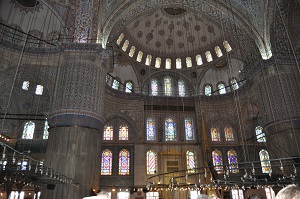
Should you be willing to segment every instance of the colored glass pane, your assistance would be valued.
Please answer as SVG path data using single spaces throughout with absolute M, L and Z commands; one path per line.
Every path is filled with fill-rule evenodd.
M 113 89 L 118 90 L 119 88 L 119 81 L 118 81 L 115 79 L 114 79 L 112 87 Z
M 185 88 L 184 81 L 180 80 L 178 82 L 178 89 L 179 95 L 180 97 L 184 97 L 185 95 Z
M 220 136 L 219 129 L 217 128 L 211 128 L 211 133 L 212 141 L 220 141 Z
M 193 173 L 195 172 L 196 164 L 196 157 L 194 152 L 192 151 L 187 151 L 186 157 L 187 159 L 187 168 L 189 173 Z
M 35 123 L 34 123 L 31 121 L 27 122 L 26 122 L 24 126 L 22 137 L 22 139 L 33 139 L 34 132 L 35 128 Z
M 211 96 L 211 93 L 212 89 L 210 85 L 206 85 L 205 88 L 205 95 L 207 96 Z
M 30 82 L 28 81 L 23 81 L 22 88 L 24 90 L 28 90 L 29 88 Z
M 49 127 L 48 122 L 46 119 L 44 126 L 43 139 L 48 139 L 49 133 L 48 131 Z
M 261 161 L 262 173 L 270 173 L 271 171 L 271 165 L 270 161 L 269 154 L 266 150 L 262 149 L 259 153 L 260 161 Z
M 225 94 L 226 92 L 225 85 L 223 83 L 219 83 L 221 84 L 218 84 L 219 94 Z
M 194 131 L 193 120 L 188 118 L 186 119 L 185 120 L 185 130 L 186 140 L 194 140 Z
M 165 95 L 167 96 L 171 96 L 172 92 L 171 93 L 172 89 L 171 82 L 171 78 L 170 77 L 166 77 L 165 76 L 164 81 Z
M 147 174 L 156 174 L 157 166 L 157 156 L 156 152 L 152 151 L 148 151 L 147 154 Z
M 156 135 L 155 122 L 153 118 L 149 118 L 147 120 L 147 125 L 146 123 L 147 132 L 146 130 L 147 134 L 147 140 L 156 140 Z
M 124 149 L 120 151 L 119 156 L 119 175 L 129 175 L 130 161 L 130 155 L 128 150 Z
M 259 126 L 258 125 L 255 129 L 256 133 L 257 142 L 266 142 L 266 139 L 264 131 L 263 133 L 263 128 Z
M 151 84 L 151 95 L 156 96 L 158 95 L 158 84 L 156 79 L 152 79 Z
M 119 140 L 128 140 L 128 127 L 124 125 L 122 126 L 120 126 L 119 131 Z
M 225 140 L 228 141 L 234 141 L 234 137 L 232 128 L 226 127 L 224 128 Z
M 35 94 L 38 95 L 42 95 L 43 93 L 43 86 L 41 85 L 37 85 L 36 88 Z
M 237 90 L 239 87 L 239 86 L 236 79 L 231 79 L 230 83 L 231 83 L 233 90 Z
M 218 173 L 222 173 L 223 171 L 223 165 L 221 152 L 218 150 L 216 150 L 212 152 L 213 163 L 215 167 L 215 169 L 217 172 Z
M 111 126 L 106 126 L 104 127 L 103 140 L 113 140 L 113 127 Z
M 127 81 L 126 86 L 125 92 L 130 93 L 132 92 L 132 82 L 128 82 Z
M 106 149 L 105 150 L 104 149 L 102 153 L 101 168 L 101 175 L 111 175 L 112 173 L 112 152 L 110 150 Z
M 176 141 L 176 125 L 173 119 L 171 118 L 167 118 L 165 121 L 165 140 L 168 141 Z
M 230 172 L 234 173 L 238 173 L 239 172 L 238 168 L 238 164 L 236 151 L 235 151 L 231 149 L 232 150 L 228 151 L 227 156 L 228 156 L 228 160 Z

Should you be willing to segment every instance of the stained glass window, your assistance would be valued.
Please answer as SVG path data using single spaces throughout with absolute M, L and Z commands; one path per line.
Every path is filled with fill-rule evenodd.
M 101 175 L 112 175 L 112 152 L 110 150 L 106 149 L 102 151 L 101 169 Z
M 143 53 L 142 51 L 139 51 L 137 57 L 136 61 L 141 62 L 142 61 Z
M 176 61 L 176 69 L 181 69 L 182 67 L 181 59 L 179 58 L 177 58 Z
M 196 55 L 196 61 L 198 66 L 202 65 L 203 63 L 201 55 L 197 54 L 199 55 Z
M 270 161 L 269 154 L 266 150 L 262 149 L 259 153 L 260 161 L 261 161 L 262 173 L 270 173 L 271 171 L 271 165 Z
M 156 79 L 152 79 L 151 82 L 151 95 L 153 96 L 157 96 L 158 94 L 158 84 Z
M 127 40 L 125 40 L 125 41 L 122 48 L 123 51 L 126 51 L 129 45 L 129 41 Z
M 220 136 L 219 129 L 217 128 L 213 128 L 215 127 L 211 128 L 211 133 L 212 141 L 220 141 Z
M 192 61 L 191 57 L 186 57 L 186 64 L 187 68 L 193 67 L 192 66 Z
M 212 62 L 213 60 L 212 56 L 210 51 L 207 51 L 205 54 L 207 61 L 208 62 Z
M 222 57 L 223 55 L 223 54 L 219 46 L 217 46 L 216 45 L 215 50 L 217 57 Z
M 217 173 L 221 173 L 223 172 L 223 168 L 222 155 L 220 151 L 218 150 L 216 150 L 212 152 L 213 161 L 214 167 L 215 165 L 215 171 L 216 169 Z
M 27 122 L 26 122 L 24 126 L 22 137 L 22 139 L 33 139 L 34 132 L 35 128 L 35 123 L 34 123 L 31 121 Z
M 156 133 L 155 120 L 153 118 L 149 118 L 148 117 L 146 126 L 147 130 L 147 139 L 148 141 L 152 140 L 156 140 Z
M 28 81 L 23 81 L 22 88 L 24 90 L 28 90 L 29 88 L 30 82 Z
M 109 125 L 108 125 L 104 127 L 103 140 L 113 140 L 113 127 Z
M 218 84 L 219 94 L 225 94 L 226 93 L 226 89 L 224 84 L 222 83 L 220 83 Z
M 184 97 L 185 95 L 185 85 L 183 80 L 179 80 L 178 83 L 178 89 L 179 95 L 180 97 Z
M 165 68 L 167 69 L 171 69 L 171 59 L 169 58 L 166 59 Z
M 168 141 L 176 141 L 176 125 L 173 119 L 174 118 L 168 117 L 170 118 L 166 118 L 165 123 L 165 140 Z
M 134 57 L 133 56 L 135 52 L 135 46 L 132 46 L 130 50 L 129 55 L 130 57 Z
M 155 68 L 160 68 L 161 66 L 161 58 L 157 57 L 155 63 Z
M 118 81 L 115 79 L 114 79 L 112 87 L 113 89 L 118 90 L 119 88 L 119 81 Z
M 227 42 L 229 41 L 225 41 L 224 40 L 223 45 L 227 52 L 230 52 L 232 49 L 229 43 Z
M 124 37 L 124 34 L 122 32 L 117 40 L 117 43 L 119 46 L 122 41 Z
M 189 118 L 186 118 L 185 121 L 185 130 L 186 140 L 192 140 L 196 139 L 194 137 L 194 131 L 193 120 Z
M 236 79 L 232 78 L 234 79 L 231 79 L 230 83 L 234 91 L 235 90 L 239 89 L 239 86 Z
M 194 152 L 192 151 L 187 151 L 186 156 L 187 161 L 187 165 L 188 173 L 195 173 L 196 163 L 196 156 Z
M 147 55 L 145 63 L 145 65 L 150 66 L 151 65 L 152 57 L 151 55 Z
M 119 140 L 128 140 L 128 127 L 126 125 L 122 125 L 121 127 L 120 125 L 119 132 Z
M 172 92 L 171 79 L 170 77 L 165 77 L 164 80 L 164 90 L 165 88 L 164 92 L 165 90 L 165 95 L 167 96 L 171 96 Z
M 49 127 L 48 122 L 46 119 L 44 126 L 43 139 L 48 139 L 49 133 L 48 131 Z
M 147 174 L 156 174 L 157 172 L 157 153 L 151 150 L 149 151 L 148 151 L 146 155 L 147 155 Z
M 224 128 L 225 140 L 228 141 L 234 141 L 234 137 L 232 128 L 228 127 L 226 127 Z
M 257 142 L 266 142 L 265 132 L 264 134 L 263 129 L 261 126 L 257 126 L 255 129 L 256 133 Z
M 37 85 L 36 87 L 35 94 L 38 95 L 42 95 L 43 93 L 43 86 L 41 85 Z
M 212 88 L 210 85 L 206 85 L 205 88 L 205 95 L 207 96 L 211 96 Z
M 228 158 L 229 168 L 231 173 L 237 173 L 239 172 L 238 168 L 238 164 L 236 151 L 231 149 L 232 150 L 229 150 L 227 154 Z
M 120 151 L 119 156 L 119 175 L 129 175 L 130 161 L 130 155 L 128 150 L 124 149 Z
M 132 92 L 132 86 L 133 86 L 132 82 L 127 82 L 125 86 L 126 86 L 125 92 L 130 93 Z

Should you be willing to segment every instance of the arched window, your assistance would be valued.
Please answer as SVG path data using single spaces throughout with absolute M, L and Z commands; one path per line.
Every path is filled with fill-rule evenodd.
M 193 120 L 189 118 L 186 118 L 185 121 L 185 130 L 186 140 L 192 140 L 196 139 L 194 137 L 194 131 Z
M 104 127 L 103 140 L 113 140 L 113 127 L 109 125 L 108 125 Z
M 234 141 L 234 137 L 232 128 L 228 127 L 226 127 L 224 128 L 225 140 L 228 141 Z
M 151 55 L 147 55 L 145 63 L 145 65 L 150 66 L 151 65 L 152 57 Z
M 168 141 L 176 141 L 176 125 L 173 119 L 174 118 L 169 117 L 167 119 L 166 117 L 165 124 L 165 140 Z
M 192 61 L 191 57 L 186 57 L 186 64 L 187 68 L 193 67 L 192 66 Z
M 260 161 L 261 161 L 262 173 L 270 173 L 271 171 L 271 165 L 270 161 L 269 154 L 266 150 L 262 149 L 259 153 Z
M 117 43 L 119 46 L 122 41 L 124 37 L 124 34 L 122 32 L 117 40 Z
M 217 87 L 218 87 L 219 91 L 219 94 L 226 94 L 226 92 L 225 85 L 223 83 L 219 83 Z
M 220 151 L 218 150 L 216 150 L 212 152 L 213 163 L 216 171 L 218 172 L 216 173 L 221 173 L 223 172 L 223 168 L 222 155 Z
M 197 54 L 199 55 L 196 55 L 196 61 L 198 66 L 202 65 L 203 63 L 201 55 Z
M 112 88 L 116 90 L 120 89 L 119 88 L 119 81 L 115 79 L 113 81 Z
M 132 92 L 133 86 L 132 82 L 127 82 L 125 86 L 126 86 L 125 91 L 127 93 L 131 93 Z
M 196 156 L 194 152 L 192 151 L 187 151 L 186 155 L 187 163 L 187 167 L 188 173 L 195 173 L 196 163 Z
M 29 88 L 30 82 L 28 81 L 23 81 L 22 88 L 24 90 L 28 90 Z
M 176 61 L 176 69 L 181 69 L 182 67 L 181 59 L 179 58 L 177 58 Z
M 220 136 L 219 129 L 217 128 L 213 128 L 215 127 L 211 128 L 211 135 L 212 141 L 220 141 Z
M 217 46 L 216 45 L 215 50 L 217 57 L 222 57 L 223 55 L 223 54 L 219 46 Z
M 44 126 L 43 139 L 48 139 L 49 133 L 48 131 L 49 127 L 47 119 L 46 118 Z
M 155 68 L 160 68 L 161 66 L 161 58 L 159 57 L 157 57 L 155 63 Z
M 125 125 L 121 125 L 119 128 L 119 140 L 128 140 L 128 127 Z
M 101 169 L 101 175 L 112 175 L 112 152 L 108 149 L 106 149 L 102 151 Z
M 172 59 L 168 58 L 166 60 L 165 68 L 167 69 L 171 69 L 171 60 Z
M 149 151 L 148 151 L 146 155 L 147 163 L 147 174 L 156 174 L 157 172 L 157 153 L 151 150 Z
M 146 130 L 147 134 L 147 139 L 148 141 L 155 140 L 156 140 L 156 133 L 155 120 L 153 118 L 149 118 L 148 117 L 146 126 L 147 130 L 146 128 L 147 132 Z
M 127 40 L 125 40 L 125 41 L 122 48 L 123 51 L 126 51 L 129 45 L 129 41 Z
M 24 126 L 22 137 L 22 139 L 33 139 L 34 132 L 35 128 L 35 123 L 31 121 L 27 122 L 26 122 Z
M 185 85 L 183 80 L 179 80 L 178 83 L 178 93 L 180 97 L 184 97 L 185 95 Z
M 257 142 L 266 142 L 265 132 L 264 134 L 263 129 L 261 126 L 257 126 L 255 129 L 256 134 Z
M 135 52 L 135 46 L 132 46 L 130 50 L 129 55 L 130 57 L 134 57 L 133 56 Z
M 158 94 L 158 84 L 157 79 L 152 79 L 151 82 L 151 95 L 153 96 L 157 96 Z
M 232 49 L 229 43 L 227 42 L 229 41 L 225 41 L 224 40 L 223 45 L 227 52 L 230 52 Z
M 142 51 L 139 51 L 137 57 L 136 61 L 141 62 L 142 61 L 143 53 Z
M 235 90 L 239 89 L 239 86 L 236 79 L 234 78 L 233 77 L 230 81 L 231 87 L 232 85 L 233 90 Z
M 172 93 L 171 78 L 169 77 L 165 77 L 164 80 L 164 91 L 166 96 L 171 96 L 172 94 Z
M 36 87 L 35 94 L 38 95 L 42 95 L 43 93 L 43 86 L 41 85 L 37 85 Z
M 210 51 L 207 51 L 205 54 L 207 61 L 208 62 L 212 62 L 213 60 L 212 56 Z
M 231 149 L 230 149 L 227 154 L 228 158 L 229 168 L 231 173 L 237 173 L 239 172 L 238 167 L 237 155 L 235 150 Z
M 120 151 L 119 156 L 119 175 L 129 175 L 130 167 L 130 154 L 128 150 L 124 149 Z
M 207 96 L 211 96 L 212 88 L 212 86 L 210 85 L 206 85 L 205 88 L 205 95 Z

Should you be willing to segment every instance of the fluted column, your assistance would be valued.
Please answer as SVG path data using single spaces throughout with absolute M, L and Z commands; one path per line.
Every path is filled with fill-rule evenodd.
M 258 123 L 263 127 L 266 134 L 268 148 L 271 158 L 299 156 L 300 132 L 300 77 L 299 70 L 295 63 L 288 57 L 283 59 L 273 59 L 264 63 L 265 67 L 255 78 L 256 85 L 255 89 L 257 96 L 256 96 L 260 111 Z
M 63 184 L 56 184 L 54 190 L 43 190 L 41 198 L 52 199 L 56 198 L 73 199 L 80 199 L 90 195 L 92 189 L 99 190 L 100 152 L 100 142 L 103 119 L 103 102 L 106 72 L 106 53 L 99 49 L 97 45 L 81 44 L 69 44 L 64 46 L 64 58 L 59 68 L 59 75 L 57 79 L 56 91 L 54 96 L 52 110 L 49 116 L 49 138 L 47 143 L 46 158 L 45 163 L 59 172 L 79 182 L 81 186 L 77 187 Z

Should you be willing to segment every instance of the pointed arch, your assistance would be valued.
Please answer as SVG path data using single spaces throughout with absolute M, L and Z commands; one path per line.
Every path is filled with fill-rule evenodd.
M 31 121 L 27 122 L 26 122 L 24 126 L 22 137 L 22 139 L 33 139 L 33 137 L 35 129 L 35 123 Z
M 119 154 L 119 175 L 129 175 L 130 171 L 130 154 L 128 150 L 126 149 L 122 149 Z
M 217 173 L 221 174 L 219 173 L 223 173 L 223 164 L 222 155 L 220 151 L 216 149 L 216 150 L 212 152 L 213 166 L 214 164 L 215 169 L 217 172 Z
M 196 159 L 196 153 L 192 150 L 190 150 L 186 152 L 186 156 L 187 166 L 188 173 L 193 173 L 197 172 L 195 170 L 196 166 L 197 168 L 196 164 L 197 160 Z
M 146 154 L 147 174 L 156 174 L 157 172 L 157 153 L 155 151 L 151 150 L 149 150 Z
M 237 173 L 239 172 L 238 167 L 237 154 L 235 150 L 231 149 L 227 152 L 228 159 L 229 169 L 231 173 Z
M 269 154 L 267 150 L 263 149 L 259 152 L 260 162 L 261 160 L 262 173 L 271 173 L 271 166 Z
M 176 141 L 176 124 L 173 118 L 171 117 L 169 117 L 165 119 L 165 140 L 168 141 Z
M 101 175 L 112 175 L 112 155 L 113 155 L 111 151 L 108 149 L 106 149 L 102 151 L 101 166 Z

